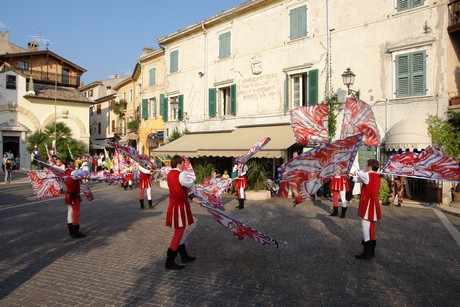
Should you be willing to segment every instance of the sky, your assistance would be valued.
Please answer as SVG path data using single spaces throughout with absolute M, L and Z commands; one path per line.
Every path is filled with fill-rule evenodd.
M 143 0 L 119 1 L 97 0 L 64 1 L 60 0 L 17 0 L 2 2 L 0 12 L 0 32 L 9 31 L 9 41 L 23 48 L 27 48 L 27 43 L 34 40 L 39 40 L 41 51 L 46 49 L 45 40 L 49 42 L 48 49 L 62 57 L 87 70 L 83 75 L 82 80 L 86 84 L 99 80 L 109 79 L 115 75 L 120 76 L 131 75 L 143 48 L 150 47 L 159 48 L 157 43 L 158 39 L 226 10 L 246 2 L 245 0 L 171 0 L 167 1 Z

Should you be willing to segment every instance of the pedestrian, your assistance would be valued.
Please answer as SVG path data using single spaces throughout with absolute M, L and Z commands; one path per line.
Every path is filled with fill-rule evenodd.
M 188 199 L 188 191 L 194 184 L 193 180 L 189 178 L 184 170 L 185 164 L 185 160 L 182 156 L 176 155 L 171 160 L 171 170 L 167 176 L 167 181 L 170 193 L 169 198 L 169 203 L 166 216 L 166 227 L 174 227 L 174 234 L 168 249 L 165 268 L 169 270 L 179 270 L 184 268 L 186 266 L 176 264 L 175 259 L 179 253 L 180 254 L 182 263 L 192 262 L 197 258 L 189 256 L 186 250 L 184 233 L 186 226 L 194 224 L 194 221 L 190 206 Z
M 401 206 L 403 202 L 404 190 L 406 183 L 406 178 L 401 176 L 392 176 L 392 178 L 390 186 L 390 192 L 389 201 L 390 203 L 394 203 L 397 198 L 397 207 L 401 207 Z
M 91 162 L 91 168 L 92 172 L 97 172 L 98 168 L 98 162 L 99 158 L 97 153 L 95 153 Z
M 6 153 L 3 154 L 2 165 L 2 169 L 4 173 L 5 177 L 5 183 L 7 180 L 7 174 L 6 167 L 6 163 L 8 159 L 8 157 Z
M 9 158 L 7 158 L 5 164 L 5 182 L 11 183 L 12 178 L 11 174 L 14 167 L 14 160 Z
M 380 165 L 378 160 L 372 159 L 367 161 L 366 171 L 357 170 L 355 179 L 363 183 L 358 210 L 358 215 L 361 219 L 361 226 L 363 238 L 362 243 L 364 247 L 363 253 L 359 255 L 355 255 L 355 258 L 367 260 L 375 256 L 376 238 L 376 221 L 381 220 L 381 211 L 380 202 L 378 198 L 378 194 L 380 187 L 380 176 L 377 172 Z
M 243 163 L 236 163 L 233 168 L 236 173 L 236 179 L 234 182 L 234 186 L 236 190 L 237 197 L 239 204 L 236 208 L 240 209 L 244 209 L 245 194 L 245 190 L 248 186 L 246 172 L 247 174 L 248 169 L 247 165 Z
M 140 174 L 139 182 L 138 187 L 140 190 L 140 203 L 141 209 L 145 209 L 144 202 L 144 191 L 146 191 L 148 201 L 149 209 L 153 209 L 153 203 L 151 193 L 151 189 L 152 185 L 151 178 L 152 170 L 148 167 L 144 168 L 139 163 L 138 167 Z
M 20 159 L 19 155 L 17 155 L 14 160 L 15 164 L 15 168 L 16 170 L 20 170 Z
M 75 176 L 79 174 L 79 170 L 75 170 L 75 161 L 71 159 L 66 161 L 65 180 L 66 190 L 67 190 L 64 198 L 64 202 L 68 207 L 67 220 L 69 233 L 71 237 L 76 238 L 82 238 L 86 236 L 86 235 L 80 232 L 80 226 L 79 222 L 80 212 L 80 204 L 82 201 L 80 194 L 80 179 L 74 179 L 70 176 Z
M 333 212 L 329 216 L 338 216 L 338 201 L 340 195 L 341 205 L 341 218 L 345 218 L 346 213 L 347 209 L 346 192 L 350 189 L 348 183 L 347 176 L 341 175 L 337 175 L 332 178 L 330 185 L 330 188 L 332 192 L 333 200 Z
M 224 171 L 222 177 L 224 179 L 229 179 L 230 177 L 230 176 L 227 169 L 224 169 Z M 227 194 L 230 192 L 230 188 L 226 188 L 228 189 L 225 189 L 224 193 Z

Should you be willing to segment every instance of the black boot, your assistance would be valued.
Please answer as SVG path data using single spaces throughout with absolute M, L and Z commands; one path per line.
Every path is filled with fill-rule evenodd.
M 333 207 L 333 212 L 329 215 L 332 216 L 337 216 L 338 214 L 338 205 L 337 207 Z
M 149 209 L 153 209 L 153 203 L 152 199 L 150 199 L 148 200 L 149 208 Z
M 130 185 L 130 190 L 132 190 L 132 185 Z
M 124 188 L 125 192 L 127 189 L 127 185 L 125 185 Z
M 70 237 L 71 236 L 73 236 L 73 228 L 71 223 L 68 223 L 68 228 Z
M 75 238 L 83 238 L 87 236 L 79 231 L 80 230 L 80 226 L 79 224 L 77 225 L 73 225 L 72 223 L 72 237 Z
M 376 240 L 370 240 L 371 244 L 370 242 L 370 257 L 375 257 L 375 250 L 376 244 Z
M 371 241 L 367 241 L 363 243 L 364 247 L 364 250 L 362 254 L 360 255 L 355 255 L 355 258 L 360 259 L 367 260 L 371 258 Z
M 168 270 L 179 270 L 185 268 L 185 266 L 181 265 L 175 263 L 175 259 L 178 253 L 178 251 L 174 251 L 169 248 L 168 247 L 166 263 L 165 264 L 165 268 Z
M 339 217 L 344 218 L 345 218 L 347 209 L 347 207 L 342 207 L 341 212 L 341 216 Z
M 244 199 L 238 199 L 239 205 L 237 208 L 240 209 L 244 209 Z
M 142 209 L 146 208 L 144 206 L 144 199 L 140 199 L 139 202 L 140 200 L 140 205 L 141 209 Z
M 178 250 L 179 255 L 180 253 L 181 258 L 181 262 L 184 263 L 191 262 L 196 260 L 196 257 L 189 256 L 186 250 L 185 245 L 186 244 L 181 244 L 183 245 L 179 245 Z

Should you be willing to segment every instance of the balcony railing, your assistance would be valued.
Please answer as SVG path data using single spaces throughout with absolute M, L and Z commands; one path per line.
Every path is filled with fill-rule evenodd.
M 65 86 L 78 87 L 80 84 L 80 76 L 73 76 L 69 75 L 57 74 L 52 72 L 40 71 L 42 70 L 24 69 L 15 67 L 15 71 L 16 70 L 29 78 L 29 77 L 33 77 L 34 82 L 41 83 L 50 84 L 54 84 L 56 83 L 61 86 Z
M 448 28 L 448 32 L 451 33 L 460 31 L 460 0 L 456 0 L 449 3 L 448 6 L 449 21 Z

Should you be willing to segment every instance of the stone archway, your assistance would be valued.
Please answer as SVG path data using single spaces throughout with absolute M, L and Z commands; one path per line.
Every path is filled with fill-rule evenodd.
M 33 131 L 39 130 L 41 127 L 40 122 L 34 113 L 33 113 L 27 109 L 21 106 L 17 106 L 13 111 L 7 106 L 0 106 L 0 113 L 8 112 L 19 113 L 20 113 L 27 117 L 31 122 L 33 126 Z

